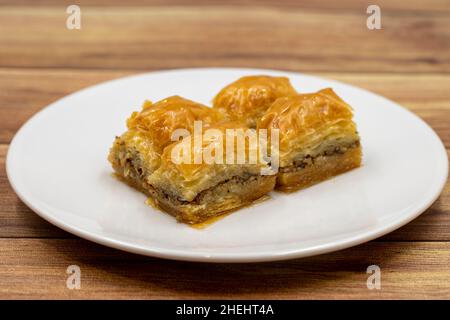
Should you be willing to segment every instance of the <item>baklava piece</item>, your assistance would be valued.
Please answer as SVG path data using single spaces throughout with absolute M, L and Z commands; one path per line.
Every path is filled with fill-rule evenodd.
M 222 132 L 222 138 L 207 137 L 205 132 L 202 137 L 191 136 L 167 147 L 163 153 L 160 167 L 148 178 L 148 187 L 147 192 L 153 200 L 154 205 L 171 214 L 179 221 L 190 224 L 196 224 L 247 205 L 262 197 L 275 188 L 276 175 L 264 175 L 264 169 L 268 170 L 268 165 L 259 158 L 258 142 L 247 139 L 245 146 L 245 163 L 238 163 L 237 144 L 231 149 L 226 149 L 226 142 L 240 134 L 245 136 L 245 129 L 234 131 L 231 135 L 227 129 L 237 126 L 228 125 L 216 127 L 217 132 Z M 190 158 L 181 162 L 185 154 L 190 154 Z M 202 141 L 201 146 L 195 146 L 195 140 Z M 194 160 L 203 158 L 201 163 L 196 164 Z M 204 157 L 210 155 L 209 161 Z M 252 162 L 250 152 L 254 157 Z M 234 154 L 230 159 L 230 153 Z M 234 162 L 229 161 L 232 157 Z
M 140 112 L 134 112 L 127 121 L 127 126 L 128 130 L 122 135 L 116 138 L 110 151 L 108 159 L 111 163 L 117 175 L 123 180 L 134 187 L 142 190 L 142 186 L 148 176 L 159 167 L 161 160 L 161 156 L 165 147 L 173 142 L 170 137 L 175 129 L 185 129 L 192 133 L 195 121 L 202 120 L 204 128 L 222 119 L 222 115 L 208 107 L 184 98 L 177 96 L 173 96 L 153 104 L 149 101 L 145 102 Z
M 284 77 L 260 76 L 247 76 L 241 78 L 225 87 L 217 94 L 213 101 L 213 107 L 227 115 L 229 119 L 236 120 L 245 119 L 248 127 L 255 128 L 257 121 L 277 98 L 298 94 L 291 84 L 288 78 Z
M 116 139 L 110 151 L 109 160 L 117 174 L 125 182 L 149 196 L 149 200 L 154 206 L 175 216 L 178 221 L 190 224 L 200 223 L 229 211 L 250 204 L 272 190 L 275 186 L 276 176 L 263 174 L 268 167 L 267 163 L 259 159 L 259 140 L 246 139 L 246 130 L 251 130 L 238 122 L 228 123 L 224 121 L 221 113 L 205 106 L 179 97 L 171 97 L 154 104 L 147 102 L 140 113 L 135 112 L 127 122 L 128 131 Z M 244 163 L 238 162 L 238 139 L 235 132 L 229 133 L 228 129 L 240 129 L 237 134 L 243 135 L 245 159 Z M 190 134 L 182 137 L 177 141 L 172 141 L 172 134 L 175 129 L 186 129 Z M 203 122 L 201 132 L 196 133 L 194 127 L 195 120 Z M 227 134 L 235 142 L 233 148 L 227 148 Z M 255 161 L 250 161 L 250 154 L 256 155 Z M 211 135 L 209 129 L 215 129 L 216 135 Z M 234 162 L 230 163 L 230 154 L 233 154 Z M 183 158 L 187 155 L 191 158 Z
M 336 94 L 332 89 L 327 88 L 316 93 L 310 94 L 302 94 L 277 99 L 267 111 L 259 122 L 258 129 L 279 129 L 279 171 L 277 177 L 277 189 L 284 191 L 293 191 L 307 187 L 360 166 L 362 155 L 360 141 L 355 124 L 352 119 L 353 115 L 351 107 L 340 98 Z

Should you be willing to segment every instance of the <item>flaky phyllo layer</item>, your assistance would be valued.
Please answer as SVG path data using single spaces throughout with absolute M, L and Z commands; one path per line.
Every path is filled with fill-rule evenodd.
M 215 110 L 196 102 L 177 96 L 172 96 L 153 104 L 149 101 L 145 102 L 140 112 L 134 112 L 127 121 L 127 126 L 129 130 L 134 130 L 144 135 L 162 152 L 165 147 L 173 142 L 171 138 L 172 133 L 178 129 L 185 129 L 190 132 L 193 130 L 195 121 L 202 121 L 203 127 L 208 128 L 211 124 L 220 122 L 224 120 L 224 116 Z
M 355 168 L 361 166 L 362 154 L 360 141 L 356 126 L 352 119 L 353 115 L 351 107 L 340 98 L 336 94 L 332 89 L 327 88 L 312 94 L 301 94 L 294 96 L 277 99 L 266 112 L 258 123 L 258 128 L 279 131 L 279 171 L 277 177 L 277 189 L 285 191 L 293 191 L 304 188 Z
M 271 105 L 276 100 L 281 97 L 296 95 L 297 93 L 291 84 L 288 78 L 284 77 L 258 76 L 247 76 L 241 78 L 222 89 L 215 97 L 213 101 L 213 108 L 223 113 L 231 120 L 244 120 L 247 126 L 252 127 L 256 127 L 257 121 Z
M 261 155 L 260 144 L 266 141 L 264 136 L 258 136 L 255 130 L 238 121 L 229 121 L 217 111 L 180 97 L 171 97 L 154 104 L 146 102 L 141 112 L 135 112 L 127 122 L 128 131 L 116 139 L 110 152 L 109 159 L 118 175 L 131 185 L 145 192 L 155 201 L 158 206 L 173 214 L 179 219 L 186 222 L 199 222 L 203 218 L 193 215 L 193 211 L 200 215 L 210 216 L 225 210 L 230 210 L 249 203 L 273 189 L 275 182 L 275 176 L 268 166 L 268 160 Z M 258 189 L 259 185 L 261 190 L 249 192 L 245 188 Z M 216 196 L 214 202 L 212 194 Z
M 168 146 L 164 151 L 161 157 L 161 165 L 149 178 L 149 183 L 159 188 L 163 188 L 171 194 L 177 195 L 188 201 L 194 200 L 198 193 L 219 183 L 237 176 L 250 175 L 269 175 L 273 174 L 268 165 L 268 158 L 260 152 L 259 146 L 265 143 L 265 138 L 256 136 L 256 131 L 246 128 L 240 128 L 228 123 L 226 128 L 222 125 L 213 126 L 203 135 L 194 134 Z M 235 143 L 230 147 L 230 141 Z
M 351 107 L 335 94 L 332 89 L 325 89 L 313 94 L 297 94 L 286 77 L 253 76 L 242 78 L 226 87 L 214 98 L 214 109 L 178 96 L 173 96 L 155 103 L 145 102 L 140 112 L 134 112 L 127 122 L 127 131 L 115 139 L 108 158 L 119 177 L 132 186 L 146 193 L 157 207 L 175 216 L 178 220 L 188 223 L 198 223 L 222 213 L 250 204 L 275 188 L 290 191 L 308 186 L 359 166 L 361 162 L 361 147 Z
M 300 160 L 307 156 L 316 156 L 328 152 L 332 149 L 340 146 L 344 147 L 359 144 L 359 138 L 355 124 L 352 119 L 353 115 L 351 107 L 335 94 L 332 89 L 327 88 L 316 93 L 310 94 L 301 94 L 290 97 L 284 97 L 276 100 L 266 112 L 260 120 L 257 128 L 270 130 L 279 129 L 279 147 L 280 167 L 284 167 L 293 165 L 295 161 Z

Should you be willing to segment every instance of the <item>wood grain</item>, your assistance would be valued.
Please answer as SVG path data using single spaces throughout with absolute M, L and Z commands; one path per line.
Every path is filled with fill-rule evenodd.
M 137 72 L 131 70 L 113 71 L 107 70 L 37 69 L 0 69 L 0 118 L 2 122 L 0 129 L 0 143 L 9 143 L 14 134 L 25 121 L 35 113 L 52 102 L 68 94 L 96 83 L 132 74 Z M 450 120 L 450 90 L 450 74 L 427 74 L 355 73 L 342 73 L 317 72 L 312 74 L 349 83 L 367 89 L 385 96 L 403 105 L 420 116 L 434 128 L 445 143 L 447 148 L 450 148 L 450 128 L 448 124 Z
M 65 26 L 67 5 L 74 3 L 68 0 L 0 0 L 0 298 L 90 298 L 154 298 L 297 299 L 450 298 L 450 186 L 449 182 L 438 200 L 421 216 L 402 228 L 377 240 L 346 250 L 310 258 L 270 263 L 246 264 L 203 264 L 152 259 L 110 249 L 78 238 L 55 227 L 40 218 L 18 199 L 7 180 L 5 162 L 8 146 L 14 134 L 27 119 L 50 103 L 70 93 L 99 82 L 145 71 L 165 68 L 223 66 L 269 68 L 304 72 L 342 81 L 376 92 L 403 105 L 424 119 L 440 135 L 450 155 L 450 6 L 448 0 L 376 1 L 382 11 L 382 30 L 371 31 L 366 28 L 366 7 L 373 2 L 366 0 L 319 1 L 307 0 L 233 0 L 229 1 L 185 0 L 81 0 L 76 2 L 82 8 L 82 30 L 69 32 Z M 82 290 L 66 289 L 66 268 L 73 264 L 80 266 L 82 273 Z M 382 290 L 368 290 L 366 268 L 373 264 L 379 265 L 382 272 Z
M 0 145 L 0 194 L 2 195 L 0 199 L 0 238 L 28 238 L 33 237 L 42 238 L 73 238 L 74 236 L 55 227 L 46 222 L 31 211 L 17 196 L 11 188 L 7 180 L 4 166 L 7 149 L 7 145 Z M 450 241 L 450 183 L 447 183 L 446 187 L 439 198 L 425 213 L 415 220 L 402 228 L 381 238 L 381 241 L 389 240 L 394 241 Z
M 450 20 L 447 15 L 431 13 L 423 14 L 409 14 L 399 11 L 386 11 L 382 17 L 382 30 L 369 30 L 366 26 L 367 15 L 364 6 L 358 11 L 350 10 L 332 11 L 321 8 L 305 10 L 300 7 L 246 6 L 233 7 L 228 5 L 208 6 L 187 6 L 115 7 L 82 7 L 82 30 L 68 30 L 65 25 L 65 7 L 0 7 L 0 67 L 27 67 L 116 69 L 121 68 L 141 70 L 195 66 L 240 66 L 309 71 L 402 72 L 450 72 Z
M 85 70 L 47 69 L 42 70 L 30 69 L 0 69 L 0 87 L 5 88 L 0 93 L 0 116 L 3 120 L 0 129 L 0 143 L 7 143 L 11 140 L 13 135 L 24 122 L 33 114 L 50 103 L 74 91 L 99 82 L 131 74 L 132 71 Z M 320 76 L 342 81 L 362 87 L 390 98 L 402 104 L 420 116 L 430 124 L 442 138 L 448 149 L 450 149 L 450 93 L 447 89 L 450 85 L 450 75 L 432 74 L 412 74 L 370 73 L 359 74 L 351 73 L 314 73 Z M 44 237 L 69 238 L 73 236 L 45 222 L 24 205 L 17 197 L 8 184 L 3 164 L 5 160 L 7 145 L 0 145 L 0 179 L 3 196 L 1 200 L 2 209 L 0 223 L 0 237 Z M 425 214 L 401 229 L 384 237 L 383 240 L 412 241 L 450 241 L 450 188 L 448 184 L 444 192 L 438 200 Z
M 420 298 L 450 298 L 450 242 L 406 242 L 392 243 L 374 242 L 331 254 L 288 261 L 254 264 L 205 264 L 152 259 L 117 251 L 78 239 L 57 240 L 41 239 L 0 239 L 0 251 L 2 255 L 0 262 L 0 298 L 31 298 L 56 297 L 64 299 L 83 298 L 108 298 L 195 299 L 234 298 L 257 299 L 330 299 L 351 298 L 355 299 Z M 78 265 L 81 270 L 81 290 L 66 289 L 66 268 L 70 265 Z M 368 290 L 366 284 L 368 275 L 366 271 L 368 266 L 374 264 L 381 268 L 381 290 Z
M 338 2 L 323 0 L 212 0 L 130 0 L 126 1 L 116 0 L 79 0 L 75 2 L 81 7 L 87 6 L 104 7 L 149 7 L 160 6 L 169 7 L 178 6 L 183 7 L 196 6 L 210 6 L 251 7 L 295 8 L 304 10 L 355 11 L 364 11 L 368 6 L 375 2 L 368 0 L 342 0 Z M 430 0 L 426 1 L 418 0 L 410 0 L 406 7 L 404 0 L 379 0 L 375 3 L 384 11 L 399 11 L 403 13 L 418 13 L 416 14 L 431 13 L 446 14 L 450 9 L 447 0 Z M 71 0 L 0 0 L 0 6 L 35 6 L 49 7 L 53 6 L 66 7 L 75 3 Z

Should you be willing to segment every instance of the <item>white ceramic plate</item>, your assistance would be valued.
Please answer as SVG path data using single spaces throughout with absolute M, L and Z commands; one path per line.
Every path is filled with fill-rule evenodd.
M 419 118 L 395 103 L 373 93 L 342 83 L 296 73 L 249 69 L 215 69 L 188 69 L 156 72 L 110 81 L 74 93 L 52 104 L 31 118 L 17 133 L 10 146 L 7 158 L 7 173 L 12 186 L 22 200 L 39 215 L 53 224 L 69 232 L 104 245 L 144 255 L 183 260 L 218 262 L 249 262 L 277 260 L 309 256 L 341 249 L 362 243 L 392 231 L 414 219 L 434 202 L 446 182 L 448 170 L 447 154 L 438 136 Z M 207 104 L 222 87 L 242 76 L 253 74 L 285 75 L 289 77 L 295 88 L 302 92 L 311 92 L 330 86 L 353 107 L 363 146 L 364 159 L 362 167 L 302 191 L 291 194 L 272 193 L 270 200 L 238 211 L 201 230 L 178 223 L 168 215 L 157 211 L 145 204 L 146 197 L 112 177 L 110 164 L 105 160 L 115 135 L 125 132 L 125 119 L 147 99 L 154 101 L 176 94 Z

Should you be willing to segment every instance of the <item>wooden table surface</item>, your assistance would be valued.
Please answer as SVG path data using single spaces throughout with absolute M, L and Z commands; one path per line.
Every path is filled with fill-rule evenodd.
M 104 247 L 76 237 L 57 228 L 41 219 L 22 203 L 11 189 L 5 173 L 5 159 L 9 144 L 16 131 L 30 116 L 50 103 L 76 90 L 107 80 L 145 71 L 169 68 L 223 66 L 268 68 L 303 72 L 339 80 L 365 88 L 385 96 L 403 105 L 421 117 L 433 127 L 450 151 L 450 0 L 376 1 L 381 9 L 382 30 L 368 30 L 366 8 L 372 1 L 253 0 L 239 1 L 174 0 L 132 1 L 80 0 L 82 30 L 67 30 L 66 25 L 66 8 L 72 1 L 0 0 L 0 298 L 193 298 L 305 299 L 318 298 L 414 298 L 450 298 L 450 187 L 448 183 L 439 199 L 419 218 L 398 230 L 377 240 L 339 252 L 309 258 L 280 262 L 253 264 L 206 264 L 170 261 L 139 256 Z M 81 290 L 69 290 L 66 286 L 66 267 L 77 264 L 81 269 Z M 381 290 L 368 290 L 366 267 L 375 264 L 381 267 Z

